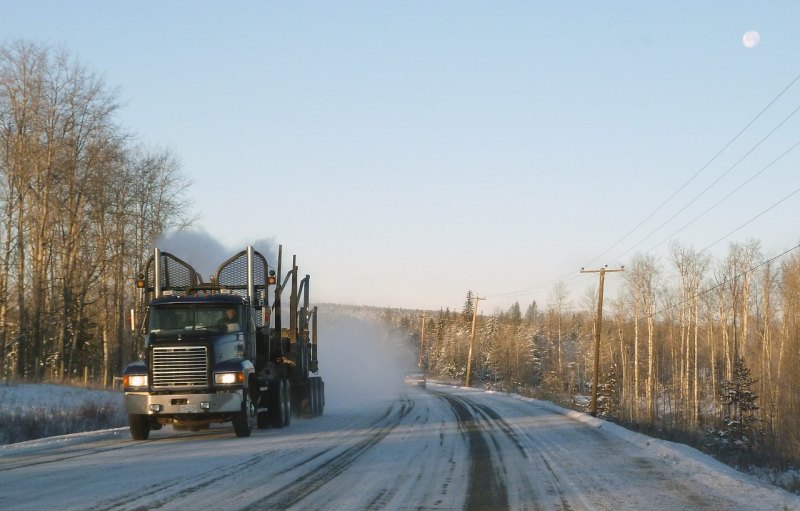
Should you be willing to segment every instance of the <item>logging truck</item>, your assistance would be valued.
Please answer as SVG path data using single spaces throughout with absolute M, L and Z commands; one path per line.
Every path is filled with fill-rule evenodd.
M 309 305 L 310 276 L 299 279 L 295 256 L 282 282 L 281 261 L 282 247 L 279 247 L 277 268 L 270 268 L 262 254 L 249 246 L 221 264 L 207 283 L 189 264 L 169 253 L 155 249 L 136 279 L 138 291 L 137 308 L 131 315 L 132 327 L 143 337 L 141 359 L 126 366 L 123 373 L 124 398 L 132 439 L 147 440 L 151 431 L 170 425 L 177 430 L 198 430 L 216 423 L 231 422 L 236 437 L 248 437 L 255 428 L 289 426 L 292 416 L 311 417 L 321 415 L 325 405 L 324 382 L 320 376 L 317 355 L 317 308 Z M 289 326 L 282 325 L 281 295 L 286 288 L 289 292 Z M 274 292 L 272 303 L 268 302 L 271 288 Z

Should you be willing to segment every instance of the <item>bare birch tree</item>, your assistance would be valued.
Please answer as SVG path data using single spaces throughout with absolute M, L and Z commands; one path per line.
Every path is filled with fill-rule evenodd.
M 189 183 L 180 173 L 176 158 L 168 152 L 132 149 L 114 119 L 118 106 L 116 95 L 95 75 L 70 58 L 67 54 L 22 41 L 0 46 L 0 218 L 2 246 L 0 288 L 0 351 L 4 369 L 13 357 L 17 378 L 72 378 L 80 368 L 102 376 L 100 380 L 109 384 L 111 372 L 118 370 L 123 358 L 125 300 L 129 300 L 125 289 L 150 244 L 164 229 L 190 222 L 184 197 Z

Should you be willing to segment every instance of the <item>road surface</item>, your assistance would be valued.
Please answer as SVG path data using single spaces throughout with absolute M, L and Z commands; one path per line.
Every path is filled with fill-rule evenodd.
M 309 420 L 295 419 L 287 429 L 256 430 L 250 438 L 236 438 L 228 426 L 200 432 L 175 432 L 170 426 L 152 433 L 149 442 L 132 441 L 126 429 L 48 439 L 0 448 L 0 508 L 6 511 L 40 509 L 74 510 L 211 509 L 242 510 L 422 510 L 445 509 L 488 510 L 703 510 L 800 509 L 800 498 L 736 472 L 688 448 L 629 433 L 612 424 L 538 401 L 469 389 L 429 384 L 427 390 L 407 386 L 393 398 L 366 402 L 348 409 L 329 406 L 324 416 Z

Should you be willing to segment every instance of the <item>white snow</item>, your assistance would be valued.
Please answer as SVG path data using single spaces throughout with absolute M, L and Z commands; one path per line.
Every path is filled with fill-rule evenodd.
M 689 446 L 655 438 L 628 430 L 616 424 L 582 413 L 562 408 L 550 402 L 540 401 L 514 394 L 514 398 L 549 410 L 602 431 L 606 435 L 615 437 L 639 449 L 640 453 L 645 453 L 661 458 L 687 477 L 714 488 L 720 493 L 736 499 L 742 509 L 800 509 L 800 498 L 771 485 L 766 484 L 751 475 L 743 473 Z
M 122 392 L 98 390 L 50 384 L 30 384 L 0 383 L 0 416 L 3 420 L 0 424 L 0 445 L 40 436 L 52 436 L 74 431 L 90 431 L 115 425 L 121 426 L 127 423 Z

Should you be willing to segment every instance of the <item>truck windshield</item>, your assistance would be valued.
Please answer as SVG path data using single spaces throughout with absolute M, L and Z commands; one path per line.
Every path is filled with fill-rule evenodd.
M 237 332 L 242 330 L 241 307 L 234 305 L 217 305 L 189 305 L 153 307 L 150 312 L 149 323 L 149 331 L 155 333 L 171 331 L 211 330 L 221 332 Z

